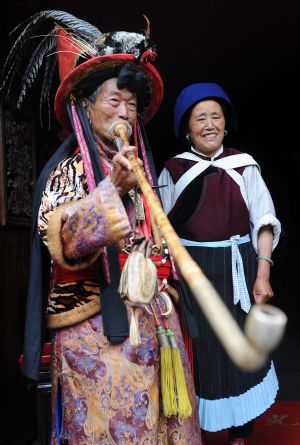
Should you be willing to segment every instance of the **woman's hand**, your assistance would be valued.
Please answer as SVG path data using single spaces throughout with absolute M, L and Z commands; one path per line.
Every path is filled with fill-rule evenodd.
M 268 277 L 258 276 L 254 284 L 253 291 L 253 295 L 256 303 L 259 304 L 267 303 L 274 295 Z
M 136 150 L 135 146 L 125 146 L 112 158 L 113 164 L 113 168 L 110 174 L 111 179 L 119 194 L 121 198 L 122 197 L 137 185 L 137 181 L 131 165 L 129 161 L 126 157 L 128 153 Z M 143 164 L 141 159 L 137 158 L 138 163 L 142 168 Z
M 258 236 L 257 244 L 258 248 L 258 265 L 256 279 L 253 289 L 253 295 L 256 303 L 265 303 L 273 297 L 273 291 L 270 284 L 270 264 L 259 256 L 264 257 L 271 258 L 272 251 L 273 235 L 273 230 L 272 226 L 266 225 L 268 226 L 262 226 L 259 231 Z

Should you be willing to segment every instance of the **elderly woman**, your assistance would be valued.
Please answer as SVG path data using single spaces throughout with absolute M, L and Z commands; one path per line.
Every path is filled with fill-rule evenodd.
M 46 317 L 52 340 L 52 427 L 51 444 L 88 445 L 164 444 L 199 445 L 201 440 L 194 387 L 176 313 L 170 299 L 166 294 L 167 280 L 171 279 L 171 266 L 165 244 L 151 219 L 147 204 L 137 185 L 136 179 L 126 155 L 131 151 L 137 152 L 149 183 L 155 184 L 155 171 L 143 124 L 155 114 L 161 102 L 163 89 L 161 78 L 149 59 L 154 60 L 155 54 L 151 48 L 149 35 L 121 32 L 102 34 L 93 26 L 61 11 L 44 11 L 26 21 L 25 29 L 11 51 L 6 64 L 9 76 L 13 78 L 15 65 L 21 62 L 40 66 L 41 57 L 45 56 L 46 64 L 53 53 L 57 53 L 61 83 L 56 93 L 54 108 L 58 121 L 70 134 L 42 171 L 37 187 L 33 215 L 33 240 L 25 339 L 23 373 L 37 381 L 45 298 L 48 294 Z M 153 284 L 152 302 L 136 308 L 131 301 L 121 299 L 120 275 L 128 256 L 138 247 L 146 254 Z M 159 334 L 169 344 L 167 333 L 177 339 L 176 355 L 186 391 L 183 397 L 165 384 L 166 377 L 175 376 L 178 369 L 164 367 L 160 357 L 172 354 L 170 345 L 160 349 Z M 122 122 L 129 131 L 133 129 L 134 146 L 125 146 L 118 152 L 113 129 L 116 122 Z M 50 22 L 46 53 L 40 54 L 42 44 L 38 44 L 31 58 L 27 54 L 26 38 L 43 35 Z M 46 87 L 52 85 L 48 78 L 42 85 L 41 98 L 48 97 Z M 49 285 L 48 267 L 49 252 L 51 269 L 50 290 L 45 290 Z M 138 265 L 132 280 L 141 280 Z M 25 70 L 23 94 L 28 81 Z M 57 52 L 50 46 L 57 40 Z M 121 294 L 128 297 L 125 284 Z M 16 46 L 20 57 L 15 60 Z M 43 25 L 43 33 L 39 32 L 39 25 Z
M 271 255 L 278 242 L 280 231 L 280 223 L 276 217 L 271 197 L 255 160 L 249 155 L 223 145 L 224 135 L 236 126 L 236 114 L 229 97 L 221 87 L 214 83 L 195 83 L 182 90 L 177 100 L 175 108 L 175 134 L 189 144 L 189 150 L 168 160 L 159 178 L 159 184 L 168 186 L 161 189 L 162 201 L 171 223 L 189 252 L 212 283 L 241 327 L 252 304 L 266 302 L 274 295 L 270 283 L 270 269 L 273 264 Z M 196 391 L 199 398 L 200 427 L 207 431 L 229 430 L 229 444 L 234 445 L 244 445 L 246 437 L 251 435 L 254 419 L 265 411 L 274 402 L 278 388 L 278 383 L 273 364 L 269 363 L 257 372 L 248 373 L 236 368 L 226 354 L 195 301 L 186 283 L 182 279 L 179 285 L 183 318 L 193 344 L 194 376 Z

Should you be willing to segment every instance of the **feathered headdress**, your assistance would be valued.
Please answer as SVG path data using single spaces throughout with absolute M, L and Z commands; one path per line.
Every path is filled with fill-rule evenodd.
M 95 72 L 104 70 L 112 66 L 122 65 L 128 62 L 145 73 L 148 79 L 149 100 L 143 110 L 142 117 L 144 123 L 150 120 L 157 110 L 161 102 L 163 93 L 163 85 L 160 75 L 151 63 L 155 59 L 156 54 L 149 35 L 149 21 L 144 34 L 121 31 L 115 31 L 103 34 L 98 28 L 64 11 L 49 10 L 37 13 L 16 27 L 11 33 L 12 38 L 17 37 L 10 51 L 4 66 L 1 89 L 7 97 L 12 91 L 17 98 L 17 107 L 21 108 L 25 98 L 32 86 L 36 83 L 38 76 L 41 76 L 40 105 L 40 114 L 46 104 L 50 114 L 51 97 L 56 93 L 55 102 L 55 112 L 59 122 L 64 126 L 68 125 L 68 117 L 65 106 L 65 100 L 72 90 L 78 83 Z

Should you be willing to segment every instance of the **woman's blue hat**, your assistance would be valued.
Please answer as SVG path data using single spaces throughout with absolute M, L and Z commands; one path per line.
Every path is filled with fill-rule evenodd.
M 182 90 L 178 97 L 176 101 L 174 112 L 175 122 L 174 128 L 176 137 L 179 137 L 180 131 L 180 127 L 183 118 L 186 112 L 194 105 L 200 101 L 206 99 L 219 99 L 227 104 L 229 109 L 228 124 L 235 130 L 237 126 L 237 119 L 235 110 L 228 96 L 221 86 L 215 83 L 195 83 L 188 86 Z

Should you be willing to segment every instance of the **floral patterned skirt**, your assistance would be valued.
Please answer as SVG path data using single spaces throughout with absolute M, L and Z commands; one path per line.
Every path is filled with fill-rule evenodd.
M 162 406 L 160 396 L 160 364 L 159 347 L 156 336 L 156 328 L 154 316 L 138 308 L 141 343 L 138 347 L 130 345 L 129 339 L 119 346 L 111 346 L 103 334 L 102 318 L 101 313 L 76 325 L 53 332 L 52 345 L 52 433 L 51 444 L 86 445 L 170 445 L 174 444 L 187 445 L 201 445 L 201 439 L 194 387 L 187 356 L 184 346 L 177 316 L 174 308 L 168 320 L 169 327 L 174 331 L 180 349 L 186 380 L 188 392 L 193 409 L 192 417 L 182 420 L 174 416 L 167 418 L 162 414 Z

